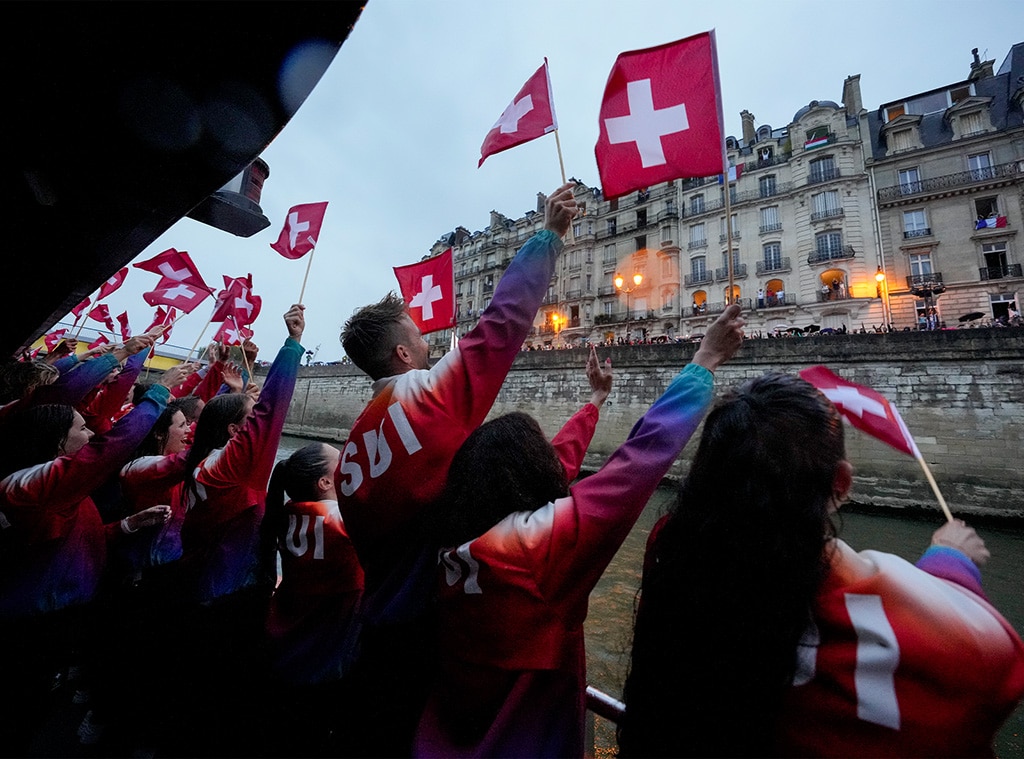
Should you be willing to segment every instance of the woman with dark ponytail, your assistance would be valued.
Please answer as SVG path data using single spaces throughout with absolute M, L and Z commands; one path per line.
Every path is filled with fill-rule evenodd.
M 281 579 L 271 600 L 266 627 L 272 682 L 272 720 L 278 740 L 271 751 L 307 756 L 334 755 L 332 740 L 343 740 L 342 680 L 351 666 L 357 632 L 352 626 L 364 586 L 364 575 L 339 510 L 334 477 L 341 455 L 337 448 L 324 443 L 312 443 L 294 452 L 290 457 L 276 464 L 269 486 L 263 529 L 273 540 L 280 558 Z
M 619 726 L 620 756 L 824 756 L 991 755 L 991 738 L 1024 691 L 1024 645 L 1008 623 L 985 601 L 977 568 L 989 555 L 975 531 L 958 521 L 940 527 L 917 567 L 890 555 L 869 551 L 858 554 L 836 537 L 835 518 L 852 485 L 852 467 L 846 459 L 841 417 L 827 398 L 798 376 L 769 373 L 725 394 L 707 417 L 697 452 L 674 509 L 654 528 L 648 542 L 629 673 L 624 692 L 627 713 Z

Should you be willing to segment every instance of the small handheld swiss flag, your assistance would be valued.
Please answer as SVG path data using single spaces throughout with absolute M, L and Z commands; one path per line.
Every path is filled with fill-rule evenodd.
M 714 31 L 710 31 L 657 47 L 619 54 L 609 76 L 599 114 L 599 136 L 595 151 L 604 196 L 610 199 L 675 178 L 712 176 L 723 172 L 724 160 L 723 129 Z
M 904 453 L 917 458 L 921 457 L 919 449 L 896 408 L 883 396 L 873 389 L 850 382 L 840 377 L 824 366 L 819 365 L 799 371 L 800 377 L 812 384 L 831 400 L 838 410 L 853 426 Z
M 314 248 L 320 235 L 326 209 L 328 202 L 318 202 L 293 206 L 287 213 L 285 223 L 277 241 L 270 246 L 284 257 L 292 260 L 299 259 Z
M 455 323 L 455 308 L 452 251 L 450 247 L 443 253 L 419 263 L 393 268 L 403 296 L 408 306 L 410 316 L 423 334 L 453 327 Z
M 557 129 L 557 123 L 554 112 L 547 58 L 545 62 L 530 78 L 513 99 L 487 134 L 481 147 L 481 157 L 478 163 L 478 169 L 487 157 L 544 135 Z

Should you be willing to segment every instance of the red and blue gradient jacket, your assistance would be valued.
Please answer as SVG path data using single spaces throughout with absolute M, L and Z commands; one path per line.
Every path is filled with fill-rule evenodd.
M 416 518 L 442 492 L 452 457 L 471 432 L 484 421 L 530 329 L 552 277 L 555 261 L 562 246 L 560 238 L 549 230 L 541 230 L 521 248 L 502 277 L 477 326 L 429 370 L 416 370 L 379 380 L 373 383 L 373 398 L 354 423 L 342 451 L 337 476 L 340 510 L 366 575 L 367 594 L 377 592 L 379 605 L 398 590 L 380 588 L 389 577 L 399 586 L 410 554 L 423 542 Z
M 439 586 L 441 675 L 420 721 L 415 748 L 418 756 L 507 756 L 562 757 L 583 756 L 585 701 L 585 657 L 583 628 L 590 594 L 661 481 L 705 415 L 712 398 L 712 373 L 694 363 L 683 369 L 598 472 L 572 485 L 569 495 L 537 510 L 511 514 L 477 539 L 442 553 Z

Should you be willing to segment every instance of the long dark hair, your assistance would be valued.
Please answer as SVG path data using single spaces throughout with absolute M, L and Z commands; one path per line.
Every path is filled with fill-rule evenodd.
M 317 486 L 319 478 L 329 473 L 329 462 L 326 443 L 311 443 L 293 452 L 287 459 L 277 462 L 271 476 L 268 487 L 265 522 L 274 530 L 274 534 L 282 534 L 285 526 L 279 522 L 284 514 L 284 506 L 287 496 L 296 501 L 310 501 L 317 500 L 319 493 Z
M 453 458 L 444 493 L 434 512 L 433 536 L 438 547 L 454 547 L 481 535 L 511 513 L 534 510 L 567 493 L 568 487 L 566 472 L 554 449 L 535 420 L 527 414 L 514 412 L 487 422 L 472 432 Z
M 810 622 L 813 598 L 828 570 L 827 539 L 836 533 L 830 519 L 835 473 L 845 455 L 842 421 L 833 405 L 810 384 L 793 375 L 769 373 L 725 394 L 708 417 L 690 470 L 680 489 L 678 501 L 649 545 L 635 626 L 630 670 L 624 692 L 627 713 L 618 730 L 621 756 L 765 756 L 773 752 L 773 734 L 783 696 L 792 683 L 801 636 Z
M 197 496 L 195 482 L 195 469 L 213 450 L 225 446 L 230 438 L 229 425 L 242 423 L 248 409 L 248 396 L 242 393 L 226 393 L 214 397 L 205 405 L 197 422 L 193 442 L 186 457 L 185 476 L 186 490 Z
M 136 449 L 133 455 L 133 460 L 145 456 L 151 456 L 162 455 L 168 432 L 172 424 L 174 416 L 180 409 L 169 404 L 161 413 L 146 436 Z
M 13 472 L 55 459 L 61 454 L 74 420 L 75 408 L 66 404 L 44 404 L 17 410 L 9 414 L 0 426 L 0 480 Z

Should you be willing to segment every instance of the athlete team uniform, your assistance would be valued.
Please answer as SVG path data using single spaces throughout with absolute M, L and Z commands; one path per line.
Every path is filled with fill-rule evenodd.
M 599 471 L 570 487 L 570 495 L 535 511 L 512 514 L 478 538 L 442 554 L 439 580 L 441 677 L 428 702 L 417 731 L 415 751 L 418 756 L 507 756 L 564 757 L 584 755 L 585 661 L 583 628 L 589 595 L 664 476 L 703 417 L 712 399 L 712 374 L 693 363 L 682 370 Z M 581 438 L 580 459 L 594 429 L 574 419 Z
M 424 618 L 424 606 L 430 597 L 436 556 L 427 554 L 421 518 L 429 505 L 441 495 L 453 456 L 471 432 L 484 421 L 530 329 L 553 274 L 555 261 L 564 244 L 557 234 L 543 229 L 524 244 L 508 267 L 477 325 L 429 370 L 415 370 L 373 382 L 373 397 L 354 423 L 343 449 L 336 477 L 341 513 L 365 574 L 365 591 L 360 617 L 363 623 L 359 659 L 352 673 L 353 702 L 348 708 L 354 726 L 342 750 L 383 755 L 408 754 L 435 658 L 427 634 L 434 626 Z
M 341 516 L 337 500 L 307 502 L 290 501 L 284 504 L 281 516 L 268 514 L 266 518 L 282 526 L 276 537 L 281 561 L 281 580 L 272 598 L 266 625 L 270 646 L 271 663 L 278 677 L 289 684 L 314 684 L 341 679 L 349 652 L 347 633 L 363 589 L 364 575 Z
M 1009 623 L 989 604 L 982 590 L 980 572 L 963 552 L 943 546 L 931 546 L 915 566 L 894 555 L 873 551 L 854 552 L 846 543 L 837 540 L 831 568 L 814 604 L 814 622 L 801 645 L 798 671 L 781 716 L 776 749 L 784 756 L 898 757 L 915 756 L 993 756 L 993 737 L 1024 694 L 1024 643 Z

